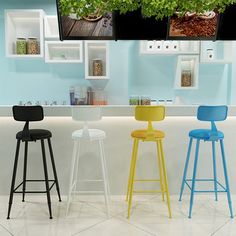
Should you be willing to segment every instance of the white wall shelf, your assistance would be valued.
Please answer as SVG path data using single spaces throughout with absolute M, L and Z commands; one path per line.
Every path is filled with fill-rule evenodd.
M 82 41 L 46 41 L 45 44 L 45 62 L 48 63 L 82 63 L 83 61 L 83 45 Z
M 20 10 L 5 10 L 5 32 L 6 54 L 7 57 L 26 58 L 36 58 L 43 57 L 44 49 L 43 25 L 44 11 L 42 10 Z M 16 50 L 16 44 L 17 38 L 25 38 L 27 39 L 32 37 L 37 38 L 39 45 L 39 54 L 32 55 L 30 54 L 21 55 L 17 55 Z
M 59 32 L 58 23 L 58 19 L 56 15 L 46 15 L 44 18 L 44 33 L 45 39 L 59 39 Z
M 185 90 L 194 89 L 198 89 L 199 63 L 199 56 L 195 55 L 179 55 L 178 58 L 176 70 L 175 86 L 173 87 L 176 89 L 181 89 Z
M 85 41 L 85 79 L 95 80 L 96 79 L 100 80 L 102 79 L 106 80 L 109 79 L 109 51 L 108 42 L 104 41 Z M 101 76 L 94 76 L 93 73 L 93 60 L 94 60 L 97 59 L 102 60 L 102 71 L 103 71 Z
M 201 43 L 201 47 L 200 62 L 203 63 L 214 63 L 225 64 L 232 63 L 232 42 L 228 41 L 218 41 L 214 42 L 208 41 L 202 41 Z
M 151 40 L 153 41 L 141 41 L 140 44 L 140 54 L 157 54 L 164 55 L 183 54 L 199 54 L 199 41 L 155 41 Z

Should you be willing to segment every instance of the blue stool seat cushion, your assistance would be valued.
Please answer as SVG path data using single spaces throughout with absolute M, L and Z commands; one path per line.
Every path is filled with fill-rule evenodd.
M 197 139 L 201 139 L 207 141 L 217 140 L 225 138 L 224 137 L 224 136 L 223 132 L 219 131 L 213 131 L 210 129 L 195 129 L 197 130 L 193 130 L 189 132 L 189 137 L 195 138 Z

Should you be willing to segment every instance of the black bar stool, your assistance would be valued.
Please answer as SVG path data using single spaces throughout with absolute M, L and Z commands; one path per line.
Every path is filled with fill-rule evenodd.
M 22 121 L 26 122 L 22 131 L 18 132 L 16 135 L 17 143 L 15 157 L 11 186 L 8 211 L 7 219 L 10 219 L 10 213 L 13 200 L 13 193 L 22 193 L 22 201 L 24 202 L 26 193 L 46 193 L 50 219 L 52 219 L 51 204 L 50 191 L 54 185 L 56 185 L 56 189 L 59 197 L 59 201 L 61 201 L 59 185 L 57 175 L 56 168 L 54 160 L 52 147 L 50 138 L 52 137 L 52 133 L 48 130 L 40 129 L 29 129 L 29 122 L 34 121 L 40 121 L 44 119 L 43 107 L 39 106 L 13 106 L 13 116 L 16 121 Z M 36 141 L 38 140 L 42 141 L 41 142 L 42 156 L 45 180 L 26 180 L 27 168 L 28 142 Z M 23 176 L 23 180 L 16 188 L 15 185 L 18 161 L 20 146 L 20 141 L 25 142 L 24 159 Z M 54 180 L 49 180 L 48 178 L 47 163 L 46 158 L 44 140 L 47 139 L 48 143 L 51 162 L 54 176 Z M 26 191 L 26 182 L 45 182 L 46 191 Z M 22 186 L 22 191 L 17 190 Z M 49 186 L 49 182 L 53 183 Z

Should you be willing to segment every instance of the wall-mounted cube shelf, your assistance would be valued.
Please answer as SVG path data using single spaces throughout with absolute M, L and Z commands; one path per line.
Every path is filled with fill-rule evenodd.
M 195 55 L 191 55 L 185 56 L 180 55 L 178 58 L 176 70 L 175 86 L 173 87 L 176 89 L 198 89 L 198 81 L 199 61 L 199 56 Z
M 201 43 L 201 47 L 200 62 L 203 63 L 214 63 L 225 64 L 232 63 L 232 42 L 228 41 L 218 41 L 214 42 L 208 41 L 202 41 Z
M 46 41 L 45 44 L 45 62 L 48 63 L 82 63 L 83 61 L 83 45 L 82 41 Z
M 102 41 L 85 41 L 85 78 L 88 79 L 109 79 L 109 53 L 108 42 Z M 101 74 L 100 76 L 94 74 L 94 61 L 96 60 L 100 61 L 101 65 L 100 64 Z
M 6 52 L 6 56 L 9 57 L 30 58 L 34 58 L 43 57 L 44 47 L 43 26 L 43 22 L 44 14 L 43 10 L 20 10 L 5 10 L 5 34 Z M 38 50 L 39 50 L 38 54 L 28 54 L 18 55 L 16 51 L 16 44 L 17 38 L 23 38 L 27 40 L 29 38 L 37 38 L 39 46 Z
M 161 40 L 163 41 L 141 41 L 140 44 L 140 53 L 143 54 L 158 54 L 163 55 L 182 54 L 199 54 L 199 41 L 165 41 Z
M 59 33 L 58 24 L 58 20 L 57 16 L 53 15 L 46 15 L 44 18 L 44 31 L 45 39 L 59 39 Z

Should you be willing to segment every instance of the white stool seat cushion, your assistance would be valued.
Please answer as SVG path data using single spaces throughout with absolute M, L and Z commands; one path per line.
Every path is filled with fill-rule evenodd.
M 91 141 L 96 140 L 101 140 L 106 138 L 106 134 L 103 130 L 95 129 L 90 129 L 86 130 L 89 132 L 84 132 L 84 130 L 82 129 L 78 130 L 77 130 L 72 133 L 72 139 L 85 139 L 87 138 L 91 140 Z

